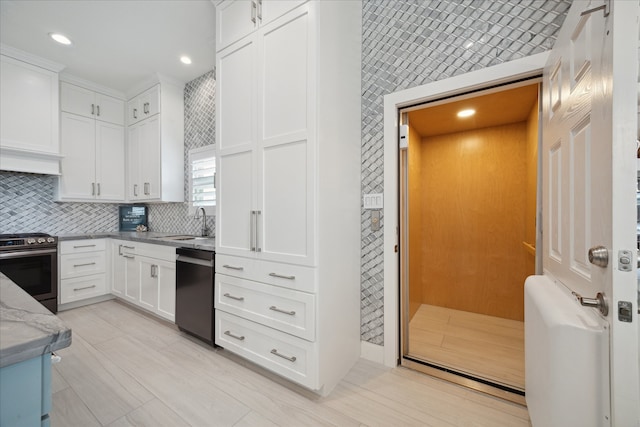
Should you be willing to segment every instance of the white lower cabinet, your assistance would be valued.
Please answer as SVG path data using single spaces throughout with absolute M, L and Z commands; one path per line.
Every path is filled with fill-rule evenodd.
M 64 241 L 60 243 L 60 258 L 59 262 L 60 284 L 59 303 L 63 304 L 80 301 L 90 298 L 104 295 L 110 293 L 107 284 L 107 256 L 105 239 L 88 240 Z
M 315 390 L 318 385 L 317 360 L 317 351 L 315 343 L 300 339 L 279 331 L 228 313 L 216 309 L 216 321 L 215 340 L 217 344 L 273 371 L 293 381 Z
M 115 295 L 159 316 L 171 321 L 175 321 L 175 247 L 142 243 L 130 241 L 112 240 L 113 266 L 113 280 L 110 291 Z

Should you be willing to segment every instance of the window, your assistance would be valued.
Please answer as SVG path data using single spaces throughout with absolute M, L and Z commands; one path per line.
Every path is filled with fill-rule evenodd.
M 189 150 L 189 213 L 193 215 L 198 207 L 204 207 L 207 215 L 213 215 L 216 202 L 215 175 L 216 169 L 214 145 L 205 146 L 205 147 Z

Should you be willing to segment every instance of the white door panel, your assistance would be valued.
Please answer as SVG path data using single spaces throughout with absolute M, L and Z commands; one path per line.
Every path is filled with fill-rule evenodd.
M 287 19 L 278 20 L 272 27 L 265 27 L 261 40 L 261 47 L 263 51 L 263 60 L 261 73 L 263 114 L 260 139 L 265 140 L 278 136 L 291 134 L 307 130 L 308 82 L 309 36 L 308 32 L 309 26 L 308 8 L 301 8 L 299 13 L 287 15 Z
M 287 256 L 302 261 L 309 256 L 309 232 L 313 228 L 310 222 L 310 213 L 311 209 L 307 196 L 310 190 L 309 169 L 307 151 L 307 141 L 303 140 L 288 144 L 282 144 L 271 147 L 266 147 L 262 152 L 262 192 L 258 205 L 262 206 L 261 225 L 259 229 L 259 241 L 263 258 L 276 260 L 280 256 Z
M 224 80 L 225 84 L 218 87 L 218 102 L 216 110 L 218 115 L 217 143 L 219 152 L 223 154 L 226 149 L 250 146 L 255 145 L 255 116 L 256 104 L 255 59 L 256 53 L 254 39 L 250 38 L 231 46 L 219 55 L 217 70 L 220 80 Z
M 125 145 L 124 130 L 123 126 L 96 121 L 96 185 L 100 185 L 96 192 L 99 199 L 121 201 L 125 199 Z
M 68 113 L 61 113 L 61 152 L 63 156 L 61 163 L 61 193 L 65 198 L 76 199 L 91 199 L 95 197 L 95 119 Z
M 246 255 L 252 253 L 250 246 L 252 238 L 251 214 L 254 204 L 253 195 L 254 189 L 253 152 L 249 151 L 220 157 L 217 171 L 218 181 L 218 215 L 216 219 L 216 234 L 217 252 L 239 255 Z
M 102 94 L 96 92 L 95 97 L 96 107 L 96 112 L 95 119 L 119 125 L 124 125 L 125 113 L 125 104 L 123 100 Z

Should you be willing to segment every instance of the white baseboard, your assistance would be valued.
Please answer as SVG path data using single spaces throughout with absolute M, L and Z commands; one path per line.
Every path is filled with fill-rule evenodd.
M 365 341 L 361 341 L 361 358 L 378 363 L 384 364 L 384 347 L 379 345 L 373 344 Z

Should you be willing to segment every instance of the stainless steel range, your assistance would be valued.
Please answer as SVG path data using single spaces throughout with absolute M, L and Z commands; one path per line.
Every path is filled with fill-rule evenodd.
M 44 233 L 23 233 L 21 234 L 0 234 L 0 271 L 51 311 L 57 313 L 57 238 Z

